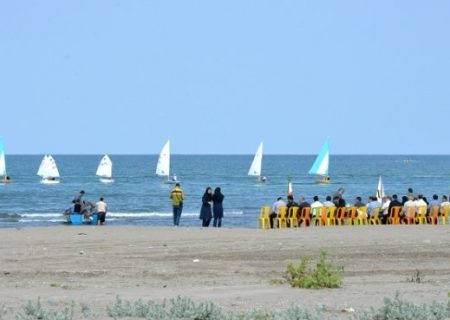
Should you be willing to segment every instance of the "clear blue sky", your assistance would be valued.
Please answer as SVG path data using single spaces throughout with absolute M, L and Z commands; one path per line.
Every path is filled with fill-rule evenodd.
M 18 1 L 1 1 L 0 8 L 0 129 L 8 153 L 158 153 L 167 138 L 171 139 L 173 153 L 202 153 L 249 154 L 254 152 L 260 140 L 264 140 L 266 153 L 285 154 L 317 154 L 325 138 L 330 136 L 332 153 L 348 154 L 377 153 L 387 154 L 450 153 L 450 1 L 398 1 L 388 0 L 366 1 L 261 1 L 210 1 L 152 1 L 148 0 L 98 1 Z

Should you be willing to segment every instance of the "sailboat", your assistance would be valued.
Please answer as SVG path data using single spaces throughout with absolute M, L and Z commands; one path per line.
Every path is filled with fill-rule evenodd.
M 316 183 L 323 184 L 328 184 L 331 182 L 331 178 L 329 176 L 329 140 L 327 139 L 321 149 L 313 165 L 309 171 L 309 174 L 317 175 L 322 177 L 316 180 Z
M 11 181 L 10 177 L 7 174 L 6 168 L 5 155 L 3 142 L 0 138 L 0 177 L 2 177 L 1 182 L 2 183 L 10 183 Z
M 110 158 L 106 153 L 101 160 L 98 166 L 96 173 L 96 175 L 100 177 L 100 182 L 105 183 L 111 183 L 115 181 L 112 177 L 112 166 L 113 166 L 112 162 Z
M 58 179 L 60 176 L 59 171 L 58 169 L 55 161 L 51 155 L 45 155 L 42 160 L 39 168 L 37 174 L 38 175 L 42 177 L 41 182 L 41 183 L 46 184 L 57 184 L 60 182 Z
M 378 202 L 382 203 L 382 201 L 385 196 L 384 186 L 382 181 L 382 177 L 380 175 L 377 190 L 377 198 Z
M 263 147 L 263 142 L 261 142 L 256 152 L 248 173 L 248 176 L 251 176 L 258 177 L 258 182 L 266 182 L 266 180 L 267 180 L 265 176 L 261 176 L 262 168 Z
M 159 155 L 159 157 L 156 169 L 156 174 L 159 176 L 164 177 L 166 178 L 164 182 L 165 183 L 170 184 L 174 184 L 179 182 L 177 179 L 176 175 L 174 175 L 170 179 L 170 140 L 168 140 L 163 147 Z

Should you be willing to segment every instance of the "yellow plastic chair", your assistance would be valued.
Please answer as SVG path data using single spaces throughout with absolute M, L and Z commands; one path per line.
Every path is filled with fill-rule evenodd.
M 416 217 L 415 221 L 419 223 L 420 224 L 427 224 L 427 206 L 419 206 L 418 208 L 417 206 Z
M 327 226 L 336 225 L 336 220 L 335 215 L 336 211 L 336 207 L 328 207 L 327 209 L 327 213 L 326 224 Z
M 271 207 L 269 206 L 265 206 L 260 209 L 260 213 L 258 217 L 258 224 L 261 229 L 270 229 L 270 213 Z
M 436 206 L 431 207 L 429 216 L 428 217 L 428 223 L 435 225 L 439 224 L 438 223 L 440 211 L 440 206 L 438 205 L 434 205 Z
M 327 215 L 327 208 L 325 207 L 317 207 L 312 209 L 314 217 L 313 219 L 313 223 L 316 227 L 318 225 L 320 226 L 324 226 L 326 225 Z
M 444 224 L 444 225 L 449 223 L 449 219 L 450 205 L 447 205 L 442 208 L 441 219 L 442 224 Z
M 369 224 L 380 224 L 379 214 L 380 208 L 375 208 L 373 212 L 373 214 L 369 219 Z
M 387 221 L 388 224 L 400 224 L 400 212 L 402 211 L 403 207 L 401 206 L 395 206 L 391 208 Z
M 347 216 L 345 220 L 345 224 L 350 225 L 355 225 L 357 218 L 357 213 L 358 215 L 357 208 L 353 206 L 347 210 Z
M 289 222 L 289 227 L 292 228 L 297 228 L 299 223 L 298 218 L 298 213 L 299 207 L 295 206 L 289 208 L 288 218 Z
M 367 214 L 367 208 L 366 206 L 362 206 L 357 209 L 357 216 L 356 220 L 358 224 L 359 225 L 365 224 L 364 225 L 368 223 Z
M 278 228 L 287 228 L 287 207 L 284 206 L 279 208 L 279 212 L 276 219 L 278 226 Z

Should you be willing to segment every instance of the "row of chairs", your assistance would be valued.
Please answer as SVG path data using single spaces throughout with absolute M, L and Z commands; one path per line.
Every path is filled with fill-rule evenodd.
M 303 208 L 299 214 L 299 207 L 281 207 L 277 216 L 274 220 L 278 228 L 296 228 L 302 225 L 307 226 L 313 225 L 318 226 L 353 225 L 380 224 L 381 222 L 379 214 L 380 208 L 374 209 L 373 215 L 368 218 L 367 211 L 367 207 L 340 207 L 342 208 L 330 207 Z M 388 224 L 400 224 L 405 221 L 408 224 L 438 224 L 440 219 L 442 224 L 449 224 L 449 218 L 450 206 L 446 206 L 442 212 L 440 206 L 435 206 L 430 210 L 430 214 L 427 216 L 427 207 L 408 207 L 405 219 L 401 219 L 402 206 L 396 206 L 391 208 L 387 221 Z M 258 218 L 258 224 L 261 229 L 270 229 L 270 222 L 271 206 L 265 206 L 261 208 Z

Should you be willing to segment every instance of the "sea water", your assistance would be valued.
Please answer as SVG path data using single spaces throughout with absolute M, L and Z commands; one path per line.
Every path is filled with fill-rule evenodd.
M 301 196 L 305 196 L 309 202 L 317 194 L 323 201 L 326 195 L 332 195 L 340 186 L 346 190 L 344 196 L 348 203 L 353 203 L 355 196 L 361 196 L 365 201 L 369 195 L 375 195 L 379 176 L 383 178 L 386 194 L 405 195 L 408 187 L 414 188 L 414 193 L 421 193 L 430 198 L 435 193 L 441 195 L 450 193 L 450 156 L 359 156 L 336 155 L 330 157 L 330 174 L 333 182 L 328 185 L 318 185 L 314 183 L 315 178 L 306 174 L 316 157 L 307 155 L 266 155 L 263 160 L 263 173 L 267 178 L 267 183 L 261 184 L 247 174 L 253 155 L 173 155 L 171 159 L 172 173 L 177 175 L 185 192 L 185 198 L 181 226 L 200 226 L 199 215 L 202 196 L 206 188 L 220 186 L 225 197 L 224 204 L 225 216 L 223 221 L 224 227 L 255 227 L 260 206 L 272 204 L 278 196 L 286 196 L 289 176 L 292 180 L 296 201 Z M 111 155 L 115 183 L 103 185 L 95 175 L 96 169 L 102 155 L 54 155 L 61 175 L 59 185 L 42 185 L 36 173 L 42 157 L 33 155 L 8 155 L 7 159 L 8 173 L 14 182 L 7 185 L 0 185 L 0 227 L 42 226 L 59 225 L 64 222 L 63 211 L 71 205 L 71 201 L 80 190 L 86 190 L 85 200 L 96 201 L 103 196 L 109 207 L 107 218 L 108 224 L 166 226 L 172 225 L 171 203 L 168 196 L 173 185 L 164 184 L 163 179 L 155 175 L 157 155 Z

